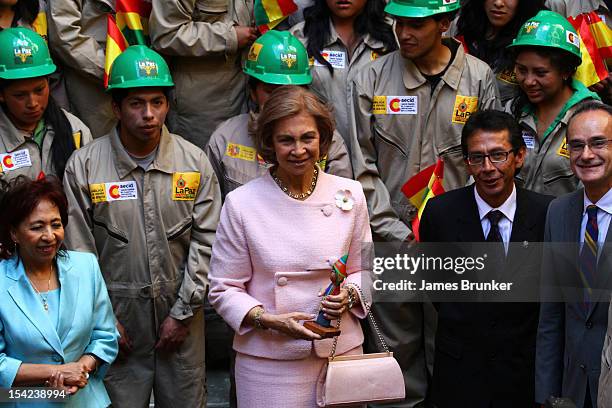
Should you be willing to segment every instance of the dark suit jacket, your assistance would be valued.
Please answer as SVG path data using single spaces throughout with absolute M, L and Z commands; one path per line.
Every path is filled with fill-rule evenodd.
M 543 264 L 543 279 L 553 281 L 554 285 L 564 288 L 562 292 L 565 302 L 542 303 L 537 341 L 536 378 L 536 400 L 542 402 L 551 395 L 569 397 L 579 406 L 583 408 L 588 384 L 592 401 L 597 401 L 598 380 L 600 374 L 602 350 L 608 321 L 609 290 L 612 286 L 612 258 L 610 251 L 602 250 L 598 262 L 595 295 L 588 311 L 582 301 L 577 301 L 568 288 L 581 286 L 578 274 L 578 263 L 580 231 L 584 201 L 584 189 L 574 192 L 556 199 L 551 203 L 546 220 L 545 240 L 553 245 L 544 251 Z M 612 227 L 606 237 L 606 246 L 612 244 Z M 575 243 L 562 245 L 558 243 Z
M 537 303 L 465 303 L 449 302 L 438 304 L 438 321 L 432 390 L 432 400 L 437 407 L 470 408 L 506 407 L 511 408 L 532 407 L 535 400 L 534 391 L 535 349 L 539 308 Z M 446 193 L 429 201 L 422 217 L 419 230 L 422 242 L 481 242 L 485 240 L 474 195 L 474 187 L 470 186 Z M 552 197 L 517 188 L 517 206 L 510 241 L 543 242 L 545 213 Z M 517 273 L 528 268 L 536 284 L 539 276 L 539 258 L 528 266 L 522 262 L 528 257 L 518 251 L 528 250 L 518 246 L 509 248 L 505 273 Z

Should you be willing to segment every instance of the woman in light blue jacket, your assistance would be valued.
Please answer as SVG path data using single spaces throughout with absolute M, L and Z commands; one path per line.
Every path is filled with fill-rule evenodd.
M 110 401 L 103 384 L 104 373 L 118 354 L 118 338 L 112 308 L 96 258 L 91 254 L 63 250 L 64 227 L 67 221 L 67 202 L 59 181 L 53 178 L 34 180 L 16 179 L 0 200 L 0 264 L 0 388 L 36 386 L 53 386 L 71 395 L 65 402 L 66 407 L 109 407 Z M 27 401 L 16 401 L 15 406 L 28 406 Z M 39 407 L 48 405 L 38 403 L 31 405 Z

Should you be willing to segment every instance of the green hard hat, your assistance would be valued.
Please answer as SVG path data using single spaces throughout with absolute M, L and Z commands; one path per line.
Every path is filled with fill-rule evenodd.
M 51 59 L 48 47 L 46 43 L 42 37 L 34 31 L 20 27 L 3 29 L 0 33 L 0 78 L 8 80 L 22 79 L 38 77 L 49 75 L 56 70 L 56 66 Z
M 116 89 L 125 89 L 145 87 L 170 87 L 174 86 L 170 71 L 166 62 L 158 53 L 143 45 L 135 45 L 129 47 L 116 58 L 111 67 L 109 77 L 107 92 Z
M 566 51 L 574 55 L 581 62 L 580 39 L 576 31 L 566 18 L 561 15 L 551 11 L 543 10 L 524 24 L 521 28 L 517 36 L 508 47 L 509 48 L 524 46 L 530 46 L 554 48 Z
M 395 16 L 411 18 L 424 18 L 443 13 L 452 12 L 459 9 L 461 4 L 459 0 L 390 0 L 384 10 L 387 13 Z
M 282 31 L 270 30 L 257 39 L 250 48 L 244 68 L 245 73 L 265 83 L 281 85 L 307 85 L 312 82 L 307 51 L 301 42 L 288 31 Z

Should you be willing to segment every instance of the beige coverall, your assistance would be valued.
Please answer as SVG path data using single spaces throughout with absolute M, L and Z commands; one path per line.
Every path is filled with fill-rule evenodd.
M 118 359 L 110 368 L 105 380 L 114 408 L 147 408 L 152 389 L 157 407 L 205 407 L 204 323 L 203 304 L 208 282 L 207 276 L 212 245 L 220 213 L 221 200 L 217 179 L 203 151 L 178 136 L 170 134 L 164 126 L 156 158 L 146 172 L 137 166 L 123 146 L 115 129 L 108 135 L 93 142 L 72 157 L 67 167 L 64 182 L 70 210 L 66 236 L 67 248 L 97 253 L 117 320 L 122 323 L 133 342 L 133 351 L 124 359 Z M 167 316 L 180 320 L 189 319 L 190 334 L 178 350 L 171 352 L 155 351 L 159 327 Z
M 220 125 L 212 135 L 205 149 L 207 155 L 215 171 L 220 184 L 223 198 L 231 191 L 248 182 L 264 174 L 272 166 L 265 162 L 256 152 L 252 136 L 249 133 L 249 123 L 257 118 L 254 113 L 246 113 L 231 118 Z M 353 177 L 349 154 L 341 136 L 336 132 L 334 132 L 331 145 L 326 159 L 319 162 L 325 172 L 339 176 L 349 178 Z
M 31 135 L 17 129 L 0 107 L 0 180 L 9 181 L 21 175 L 34 179 L 38 177 L 41 171 L 48 175 L 56 175 L 51 156 L 51 147 L 54 137 L 54 130 L 48 125 L 43 141 L 41 150 L 36 142 L 32 140 Z M 92 136 L 88 128 L 76 117 L 68 112 L 64 111 L 72 129 L 76 149 L 92 141 Z
M 168 124 L 172 132 L 179 134 L 203 149 L 211 134 L 220 123 L 234 116 L 246 111 L 247 94 L 246 89 L 246 77 L 241 68 L 241 55 L 237 48 L 237 37 L 234 25 L 252 26 L 252 0 L 153 0 L 153 9 L 150 20 L 150 33 L 153 47 L 163 55 L 171 57 L 169 61 L 175 85 L 174 96 L 171 100 L 171 110 L 168 116 Z
M 356 179 L 361 182 L 368 202 L 371 224 L 376 241 L 404 241 L 410 232 L 409 224 L 416 211 L 400 190 L 403 184 L 418 172 L 435 163 L 439 156 L 444 160 L 444 188 L 448 190 L 464 186 L 467 180 L 460 144 L 462 128 L 469 115 L 479 109 L 499 108 L 499 96 L 494 75 L 485 63 L 465 53 L 457 41 L 445 39 L 444 44 L 458 48 L 454 59 L 432 93 L 431 87 L 412 62 L 402 57 L 399 51 L 381 57 L 365 68 L 353 79 L 352 90 L 354 105 L 351 118 L 353 144 L 352 161 Z M 423 406 L 433 365 L 433 342 L 436 326 L 436 311 L 430 303 L 375 303 L 372 309 L 386 340 L 402 367 L 406 386 L 405 402 L 393 404 L 394 408 Z M 370 327 L 367 331 L 368 344 L 376 344 L 376 334 Z
M 445 40 L 445 42 L 459 48 L 454 59 L 432 94 L 430 85 L 412 62 L 402 57 L 399 51 L 381 57 L 365 68 L 353 79 L 352 90 L 354 106 L 351 113 L 353 143 L 361 148 L 352 150 L 352 161 L 355 178 L 362 183 L 368 202 L 373 233 L 380 239 L 387 241 L 404 241 L 410 232 L 409 224 L 415 213 L 415 209 L 401 192 L 401 188 L 411 177 L 432 164 L 440 157 L 445 161 L 444 174 L 444 188 L 449 190 L 464 186 L 468 178 L 461 151 L 461 131 L 470 114 L 480 109 L 500 109 L 500 104 L 495 78 L 490 68 L 483 62 L 465 53 L 455 40 Z
M 349 112 L 352 107 L 352 101 L 349 97 L 350 93 L 350 82 L 359 70 L 369 63 L 385 53 L 383 43 L 366 34 L 355 47 L 350 58 L 348 50 L 339 37 L 333 25 L 330 20 L 330 40 L 321 52 L 323 56 L 328 55 L 328 59 L 334 68 L 333 76 L 327 68 L 311 57 L 310 61 L 313 80 L 309 89 L 333 106 L 337 129 L 343 137 L 350 153 L 352 149 L 349 126 Z M 308 40 L 304 35 L 304 21 L 293 27 L 289 30 L 307 47 Z
M 107 31 L 107 13 L 114 13 L 114 0 L 50 0 L 49 5 L 49 44 L 54 56 L 62 64 L 71 111 L 84 121 L 91 130 L 94 137 L 98 137 L 108 133 L 115 124 L 116 120 L 111 108 L 110 97 L 104 91 L 103 83 L 105 56 L 105 47 Z

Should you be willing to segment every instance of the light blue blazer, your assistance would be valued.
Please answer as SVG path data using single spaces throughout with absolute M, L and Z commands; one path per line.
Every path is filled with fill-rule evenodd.
M 69 251 L 65 257 L 58 256 L 57 260 L 60 285 L 60 315 L 57 331 L 43 309 L 40 297 L 34 290 L 26 276 L 22 262 L 16 257 L 0 261 L 0 388 L 7 388 L 11 386 L 21 363 L 46 364 L 62 364 L 76 361 L 85 353 L 93 354 L 104 362 L 95 373 L 90 375 L 88 385 L 69 399 L 64 406 L 93 408 L 110 406 L 110 400 L 103 384 L 103 377 L 108 367 L 116 358 L 118 351 L 118 334 L 111 304 L 96 258 L 93 254 Z M 57 406 L 56 404 L 21 404 L 12 405 L 0 404 L 4 406 L 34 407 Z

